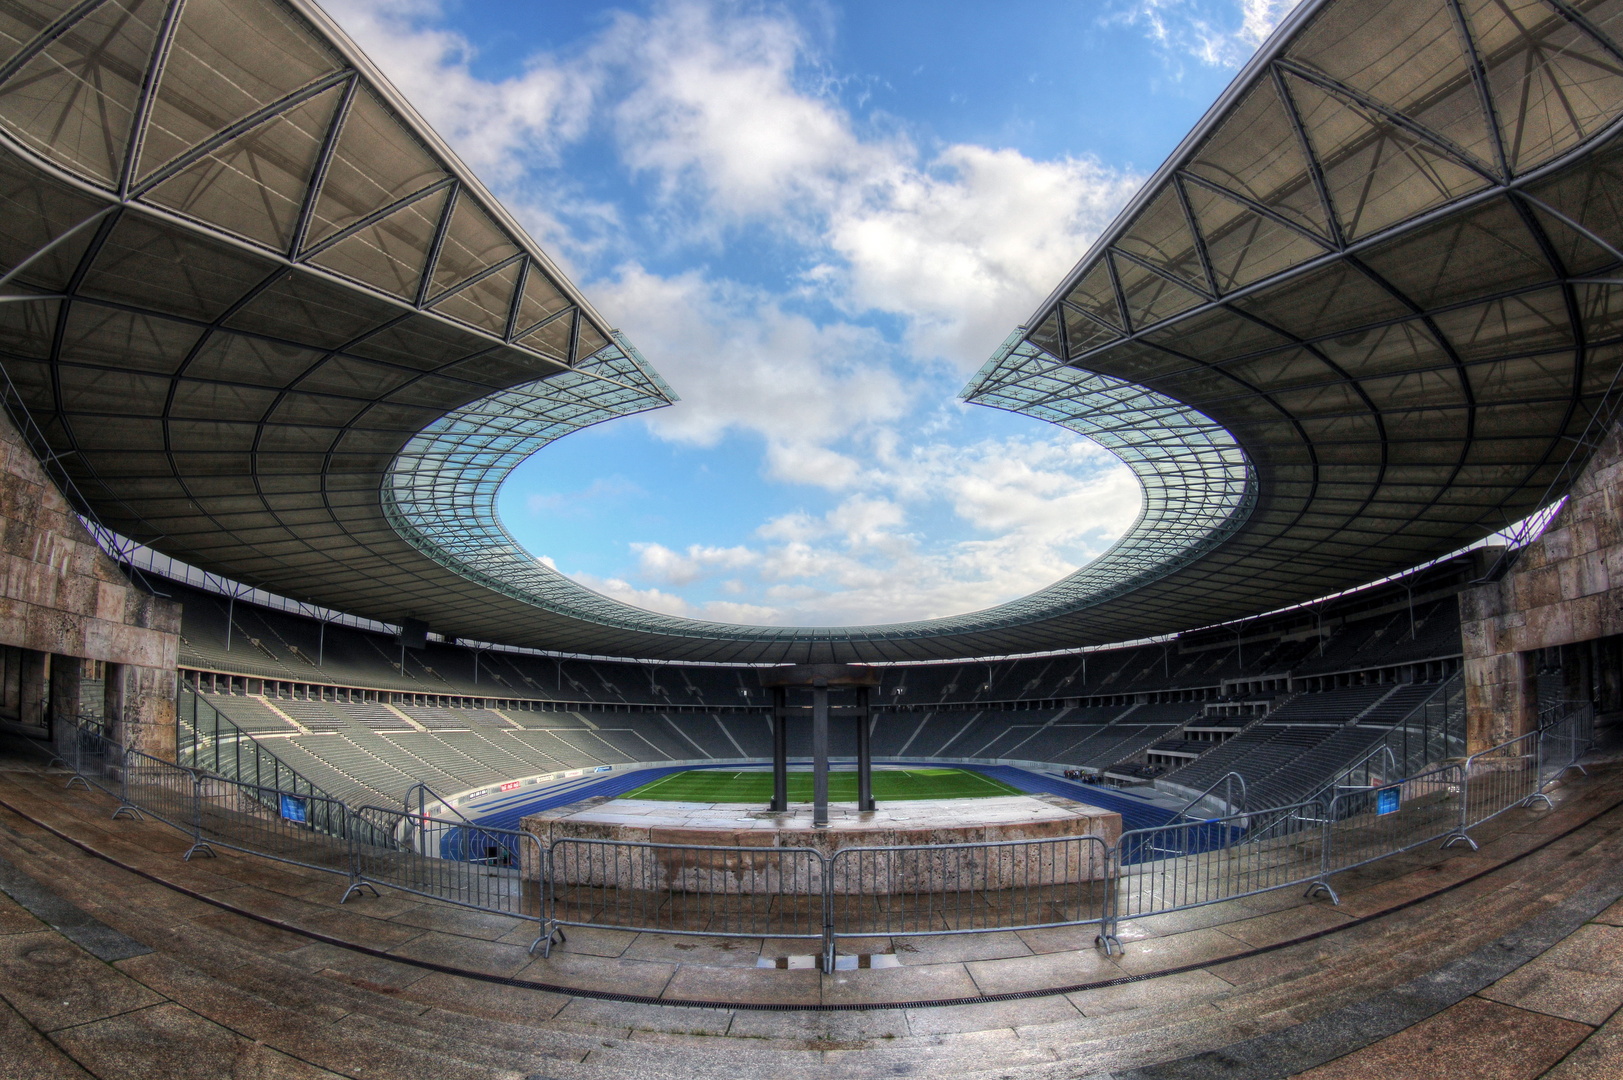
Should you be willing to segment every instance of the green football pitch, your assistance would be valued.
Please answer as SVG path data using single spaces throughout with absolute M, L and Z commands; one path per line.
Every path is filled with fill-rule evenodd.
M 625 794 L 621 798 L 708 803 L 770 803 L 774 778 L 769 770 L 697 770 L 675 773 Z M 950 768 L 921 768 L 913 769 L 876 769 L 873 773 L 873 794 L 876 801 L 973 798 L 1024 794 L 1016 788 L 974 772 Z M 857 774 L 853 771 L 830 771 L 830 799 L 834 802 L 855 802 L 857 797 Z M 792 803 L 812 802 L 812 773 L 794 769 L 788 773 L 788 795 Z

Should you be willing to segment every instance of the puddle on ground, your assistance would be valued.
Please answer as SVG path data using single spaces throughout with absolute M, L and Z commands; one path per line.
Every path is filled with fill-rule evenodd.
M 835 957 L 835 971 L 896 968 L 901 966 L 899 958 L 893 954 L 842 954 Z M 821 970 L 823 957 L 816 955 L 798 955 L 783 957 L 758 957 L 757 967 L 784 970 Z

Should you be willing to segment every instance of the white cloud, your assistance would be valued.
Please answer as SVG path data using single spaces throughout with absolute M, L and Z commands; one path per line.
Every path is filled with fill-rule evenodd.
M 683 400 L 642 420 L 661 439 L 704 448 L 737 433 L 759 442 L 763 477 L 815 493 L 814 509 L 776 516 L 749 536 L 672 550 L 657 536 L 625 537 L 633 560 L 612 574 L 571 576 L 608 596 L 655 611 L 723 621 L 832 624 L 886 622 L 952 614 L 1009 600 L 1055 581 L 1106 547 L 1138 513 L 1140 493 L 1128 470 L 1096 446 L 1034 422 L 1031 437 L 965 443 L 955 433 L 953 391 L 1080 256 L 1139 182 L 1086 156 L 1039 162 L 1011 149 L 959 144 L 922 149 L 885 118 L 856 117 L 824 90 L 829 78 L 805 29 L 781 8 L 670 0 L 646 15 L 613 14 L 599 35 L 568 56 L 536 55 L 512 78 L 481 80 L 468 41 L 438 27 L 438 0 L 334 0 L 330 8 L 403 91 L 559 257 L 601 268 L 584 290 L 638 344 Z M 651 195 L 643 216 L 580 189 L 556 164 L 578 143 L 596 138 Z M 783 253 L 784 278 L 745 283 L 697 265 L 738 235 L 765 239 Z M 1173 0 L 1144 0 L 1129 14 L 1152 34 L 1174 35 Z M 1249 0 L 1235 33 L 1256 35 L 1280 4 Z M 530 509 L 558 513 L 572 500 L 541 498 Z M 586 495 L 622 494 L 606 482 Z M 665 247 L 648 250 L 647 231 Z M 931 539 L 943 527 L 957 540 Z
M 759 559 L 755 553 L 742 546 L 725 548 L 694 545 L 688 547 L 685 553 L 678 553 L 657 543 L 646 542 L 631 544 L 632 550 L 637 554 L 639 570 L 647 578 L 671 585 L 680 586 L 687 585 L 721 571 L 734 570 L 750 565 Z
M 1114 13 L 1113 20 L 1139 27 L 1155 42 L 1174 57 L 1188 57 L 1212 67 L 1238 67 L 1248 60 L 1284 17 L 1297 6 L 1300 0 L 1134 0 Z
M 510 180 L 521 165 L 555 158 L 560 147 L 585 133 L 601 73 L 591 64 L 562 64 L 543 54 L 532 57 L 522 74 L 496 82 L 477 77 L 469 67 L 475 52 L 464 36 L 432 25 L 444 12 L 441 0 L 325 0 L 324 6 L 392 82 L 484 180 Z

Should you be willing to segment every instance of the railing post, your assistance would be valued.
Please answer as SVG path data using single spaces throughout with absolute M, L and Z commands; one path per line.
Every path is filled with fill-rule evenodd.
M 88 792 L 92 787 L 83 775 L 83 766 L 82 762 L 84 735 L 85 728 L 75 720 L 72 737 L 74 747 L 72 769 L 74 774 L 64 785 L 65 789 L 71 789 L 73 783 L 78 780 Z
M 829 857 L 817 852 L 817 864 L 820 868 L 821 890 L 823 913 L 822 971 L 826 974 L 832 974 L 835 969 L 837 951 L 834 922 L 833 882 Z M 840 854 L 836 851 L 835 858 Z
M 1324 809 L 1323 816 L 1319 877 L 1306 890 L 1303 898 L 1311 898 L 1321 889 L 1334 905 L 1339 905 L 1339 897 L 1329 882 L 1331 863 L 1331 855 L 1337 806 L 1340 796 L 1333 792 Z
M 1120 842 L 1114 847 L 1106 847 L 1104 857 L 1104 872 L 1106 892 L 1101 912 L 1100 932 L 1096 937 L 1096 948 L 1102 948 L 1108 957 L 1121 954 L 1124 950 L 1117 933 L 1119 913 L 1119 891 L 1121 886 L 1122 870 L 1120 859 Z
M 1457 828 L 1442 839 L 1441 848 L 1446 849 L 1457 842 L 1465 842 L 1474 851 L 1480 847 L 1468 833 L 1468 817 L 1470 801 L 1470 776 L 1475 758 L 1474 754 L 1461 766 L 1459 787 L 1460 809 Z
M 210 857 L 217 857 L 210 845 L 203 840 L 202 827 L 202 779 L 204 774 L 202 770 L 195 769 L 189 771 L 192 778 L 193 798 L 193 844 L 183 856 L 183 861 L 189 861 L 193 855 L 201 853 Z
M 120 787 L 120 806 L 112 813 L 112 820 L 118 820 L 122 815 L 129 814 L 132 820 L 143 820 L 143 816 L 138 808 L 131 803 L 128 796 L 128 778 L 130 767 L 129 753 L 121 748 L 119 753 Z
M 358 815 L 345 804 L 344 809 L 345 832 L 348 838 L 348 850 L 349 862 L 348 885 L 339 902 L 341 904 L 367 888 L 375 898 L 380 895 L 374 885 L 361 879 Z
M 531 955 L 538 945 L 542 946 L 542 959 L 549 958 L 552 945 L 567 942 L 567 935 L 556 920 L 555 874 L 553 864 L 557 841 L 543 849 L 539 837 L 532 834 L 528 834 L 536 846 L 540 911 L 542 919 L 539 935 L 529 948 Z

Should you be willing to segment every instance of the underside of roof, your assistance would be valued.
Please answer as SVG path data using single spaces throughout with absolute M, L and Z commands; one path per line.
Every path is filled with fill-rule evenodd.
M 872 627 L 782 628 L 705 623 L 644 612 L 583 589 L 527 556 L 496 521 L 495 490 L 524 456 L 581 426 L 671 403 L 675 397 L 324 15 L 304 0 L 30 0 L 0 10 L 0 365 L 94 513 L 109 527 L 195 565 L 287 596 L 394 623 L 416 617 L 444 634 L 580 653 L 685 660 L 803 662 L 953 658 L 1066 648 L 1186 629 L 1318 597 L 1454 551 L 1550 502 L 1583 464 L 1585 437 L 1623 362 L 1618 246 L 1623 246 L 1623 59 L 1619 3 L 1307 0 L 1048 302 L 965 389 L 966 399 L 1061 424 L 1116 451 L 1145 485 L 1139 522 L 1102 558 L 1032 597 L 950 619 Z

